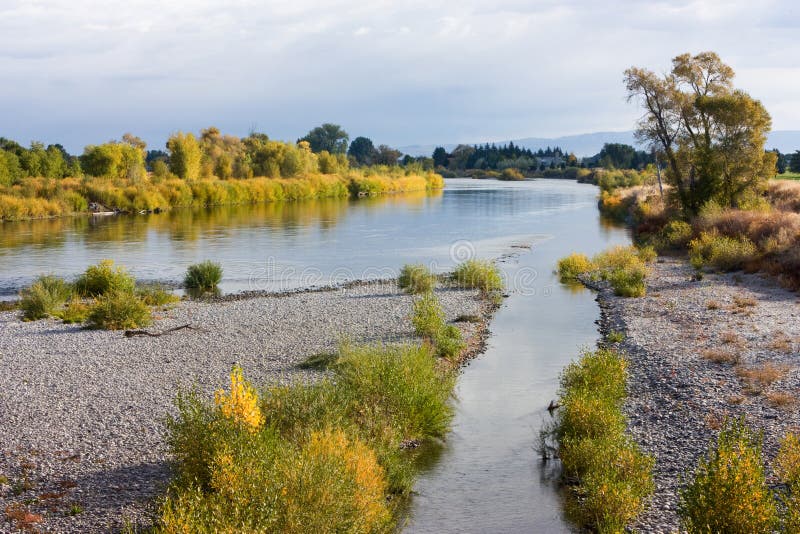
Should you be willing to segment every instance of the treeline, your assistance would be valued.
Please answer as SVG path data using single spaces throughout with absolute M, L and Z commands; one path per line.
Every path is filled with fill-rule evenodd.
M 402 153 L 384 145 L 375 148 L 369 139 L 360 136 L 350 144 L 348 134 L 337 125 L 323 124 L 295 143 L 272 140 L 264 133 L 253 133 L 243 138 L 223 134 L 215 127 L 204 129 L 198 134 L 178 132 L 167 139 L 165 150 L 148 150 L 145 141 L 130 134 L 103 144 L 86 146 L 81 156 L 71 155 L 60 145 L 33 143 L 27 148 L 12 140 L 0 138 L 0 220 L 46 217 L 87 211 L 93 203 L 114 211 L 149 211 L 187 205 L 211 205 L 387 193 L 442 187 L 441 177 L 433 173 L 430 158 L 400 158 Z
M 490 144 L 478 145 L 459 145 L 450 153 L 443 147 L 437 147 L 432 154 L 432 160 L 436 170 L 444 170 L 453 173 L 475 170 L 484 171 L 501 171 L 512 169 L 528 175 L 537 171 L 543 171 L 548 168 L 552 169 L 578 165 L 578 161 L 574 154 L 566 154 L 560 147 L 541 149 L 533 151 L 510 142 L 503 145 Z

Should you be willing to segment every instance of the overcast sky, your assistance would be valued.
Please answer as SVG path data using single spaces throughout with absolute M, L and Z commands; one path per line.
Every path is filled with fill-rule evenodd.
M 466 0 L 383 1 L 131 0 L 0 0 L 0 135 L 22 141 L 61 142 L 72 151 L 131 132 L 144 138 L 154 148 L 161 148 L 172 130 L 196 131 L 210 124 L 240 136 L 257 129 L 275 138 L 294 140 L 322 121 L 339 123 L 350 133 L 392 145 L 546 137 L 595 131 L 631 129 L 639 111 L 625 100 L 622 71 L 633 64 L 664 72 L 673 56 L 683 52 L 716 51 L 737 71 L 736 84 L 764 102 L 773 117 L 774 129 L 800 129 L 800 11 L 797 0 L 663 2 L 571 0 L 562 1 L 500 0 L 481 2 Z

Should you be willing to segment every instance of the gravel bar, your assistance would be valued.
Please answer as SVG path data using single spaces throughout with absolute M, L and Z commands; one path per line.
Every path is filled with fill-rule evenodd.
M 416 340 L 410 321 L 412 298 L 400 292 L 393 281 L 349 285 L 335 290 L 259 296 L 213 302 L 184 301 L 159 316 L 149 331 L 157 332 L 188 323 L 197 329 L 183 329 L 158 337 L 124 337 L 122 332 L 88 330 L 51 320 L 22 323 L 17 312 L 0 312 L 0 511 L 11 511 L 0 518 L 0 532 L 15 532 L 20 523 L 11 518 L 29 519 L 31 528 L 47 532 L 101 532 L 144 528 L 152 521 L 155 496 L 161 495 L 170 477 L 163 421 L 173 410 L 173 400 L 178 389 L 194 387 L 210 399 L 214 390 L 228 385 L 230 368 L 238 363 L 252 383 L 263 385 L 314 378 L 315 372 L 298 370 L 296 364 L 314 353 L 333 350 L 342 339 L 360 343 Z M 477 291 L 447 288 L 436 290 L 449 321 L 460 315 L 486 315 L 486 304 Z M 473 344 L 481 334 L 482 324 L 457 323 Z
M 625 407 L 629 420 L 629 429 L 636 441 L 656 459 L 655 476 L 656 490 L 644 513 L 632 527 L 636 531 L 662 533 L 681 531 L 677 510 L 680 478 L 693 472 L 698 460 L 715 438 L 725 418 L 744 416 L 748 425 L 764 432 L 764 455 L 768 465 L 768 484 L 777 484 L 770 464 L 776 455 L 779 441 L 787 432 L 800 428 L 800 413 L 797 402 L 800 389 L 800 304 L 797 294 L 780 287 L 774 279 L 748 274 L 706 274 L 700 281 L 694 280 L 694 271 L 683 259 L 667 258 L 656 263 L 647 279 L 647 296 L 642 298 L 618 298 L 606 287 L 601 287 L 598 299 L 602 310 L 601 329 L 605 334 L 614 331 L 624 333 L 625 338 L 620 347 L 629 359 L 629 389 Z M 738 370 L 763 367 L 766 363 L 781 369 L 782 376 L 770 385 L 755 387 L 737 375 Z M 733 355 L 739 362 L 715 363 L 707 356 L 720 353 Z

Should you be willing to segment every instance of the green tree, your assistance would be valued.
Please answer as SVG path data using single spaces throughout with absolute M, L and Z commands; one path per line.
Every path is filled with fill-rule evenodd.
M 383 165 L 389 165 L 391 166 L 398 165 L 398 161 L 402 154 L 401 152 L 386 145 L 379 145 L 375 159 L 375 163 Z
M 432 154 L 433 161 L 435 167 L 447 167 L 449 155 L 444 147 L 436 147 Z
M 137 180 L 142 178 L 145 174 L 144 157 L 144 151 L 129 144 L 113 141 L 100 145 L 88 145 L 80 159 L 80 163 L 84 172 L 92 176 L 105 176 L 122 179 Z
M 640 100 L 646 113 L 637 126 L 637 137 L 648 144 L 655 144 L 666 155 L 666 177 L 674 186 L 681 205 L 686 213 L 695 215 L 706 202 L 713 200 L 725 206 L 737 206 L 740 201 L 759 190 L 775 170 L 775 154 L 764 150 L 764 144 L 771 125 L 771 118 L 762 104 L 745 93 L 733 88 L 734 71 L 713 52 L 704 52 L 696 55 L 684 54 L 674 58 L 672 71 L 662 77 L 645 69 L 633 67 L 625 71 L 625 81 L 629 99 Z
M 358 165 L 369 165 L 373 163 L 375 156 L 377 152 L 371 139 L 362 136 L 358 136 L 352 141 L 348 150 L 348 155 L 353 158 Z
M 349 138 L 348 134 L 337 124 L 326 123 L 313 129 L 304 137 L 298 140 L 298 143 L 305 141 L 309 143 L 312 152 L 317 153 L 325 150 L 332 154 L 343 154 L 347 152 Z
M 17 155 L 12 152 L 6 150 L 0 149 L 0 186 L 8 186 L 12 184 L 23 177 L 23 172 L 19 162 Z
M 800 150 L 798 150 L 790 157 L 789 170 L 794 173 L 800 173 Z
M 778 174 L 784 174 L 787 170 L 787 159 L 786 155 L 782 154 L 777 148 L 772 150 L 776 155 L 776 169 L 775 169 Z
M 196 137 L 191 133 L 176 132 L 168 140 L 166 146 L 170 154 L 169 163 L 170 171 L 179 177 L 186 180 L 194 180 L 198 178 L 200 174 L 202 155 L 200 145 Z

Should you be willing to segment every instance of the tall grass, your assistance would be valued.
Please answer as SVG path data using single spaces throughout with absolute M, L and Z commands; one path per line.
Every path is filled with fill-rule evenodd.
M 502 290 L 504 285 L 500 271 L 493 262 L 486 260 L 471 259 L 464 262 L 457 266 L 452 275 L 453 280 L 461 287 L 479 289 L 485 292 L 492 292 Z
M 72 287 L 61 278 L 50 275 L 44 275 L 37 278 L 31 286 L 21 291 L 19 305 L 25 320 L 39 320 L 57 314 L 61 307 L 65 304 L 72 294 Z
M 406 442 L 422 442 L 445 435 L 452 417 L 450 398 L 455 376 L 439 369 L 429 347 L 408 345 L 392 346 L 373 345 L 361 347 L 343 346 L 331 370 L 333 377 L 311 384 L 271 387 L 258 395 L 238 370 L 233 370 L 230 391 L 218 391 L 215 404 L 202 400 L 195 391 L 178 395 L 178 415 L 168 422 L 169 444 L 176 460 L 177 477 L 161 510 L 156 532 L 234 531 L 239 532 L 390 532 L 398 501 L 387 497 L 410 492 L 415 470 L 416 449 L 403 447 Z
M 415 300 L 413 306 L 412 321 L 416 334 L 422 337 L 434 347 L 437 356 L 453 360 L 459 356 L 465 347 L 460 330 L 456 326 L 447 324 L 445 319 L 445 315 L 440 303 L 434 293 L 428 292 Z
M 410 264 L 404 266 L 401 270 L 398 279 L 398 284 L 400 288 L 412 294 L 417 294 L 424 293 L 434 290 L 436 283 L 436 277 L 428 268 L 421 264 Z
M 184 287 L 202 292 L 215 291 L 222 278 L 223 270 L 220 264 L 207 260 L 196 264 L 190 265 L 187 270 L 184 280 Z
M 580 359 L 567 367 L 562 374 L 559 396 L 561 407 L 557 413 L 555 425 L 545 432 L 556 439 L 565 479 L 573 483 L 569 506 L 574 516 L 581 524 L 599 532 L 622 532 L 627 524 L 641 512 L 646 498 L 653 490 L 652 468 L 654 460 L 642 452 L 637 445 L 626 433 L 626 420 L 622 410 L 622 403 L 626 394 L 626 362 L 618 353 L 604 348 L 593 352 L 585 352 Z

